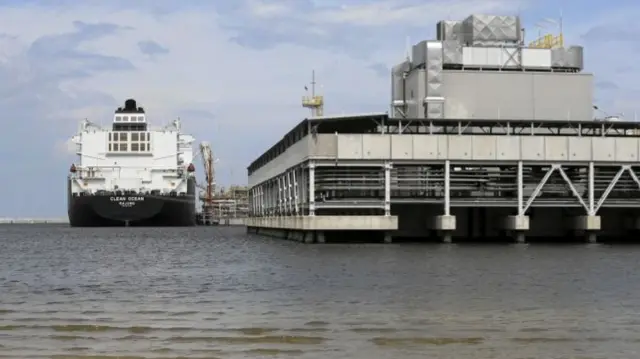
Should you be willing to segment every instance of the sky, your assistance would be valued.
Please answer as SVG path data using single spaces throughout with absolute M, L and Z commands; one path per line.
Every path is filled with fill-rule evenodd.
M 640 2 L 625 0 L 596 1 L 592 0 L 341 0 L 106 0 L 0 0 L 0 111 L 3 125 L 0 159 L 5 174 L 0 181 L 0 217 L 66 217 L 66 175 L 75 158 L 67 143 L 84 117 L 96 123 L 110 124 L 114 109 L 132 96 L 145 108 L 152 123 L 162 125 L 180 116 L 185 130 L 201 141 L 211 142 L 216 158 L 219 184 L 247 184 L 246 167 L 309 113 L 299 104 L 313 69 L 326 101 L 325 114 L 387 111 L 390 103 L 390 67 L 404 60 L 407 44 L 435 38 L 435 22 L 444 19 L 462 19 L 473 13 L 519 14 L 530 35 L 538 32 L 533 26 L 545 18 L 558 18 L 562 11 L 566 43 L 585 46 L 586 70 L 595 74 L 595 102 L 609 114 L 623 113 L 628 117 L 637 110 L 640 84 L 637 59 L 640 52 L 639 28 Z

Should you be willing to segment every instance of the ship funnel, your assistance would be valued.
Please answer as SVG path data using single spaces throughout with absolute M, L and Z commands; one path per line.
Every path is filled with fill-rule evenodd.
M 125 111 L 136 111 L 137 107 L 136 101 L 133 99 L 127 99 L 125 102 Z

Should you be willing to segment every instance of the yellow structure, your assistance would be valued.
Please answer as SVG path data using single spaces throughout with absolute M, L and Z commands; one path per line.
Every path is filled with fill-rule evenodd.
M 550 49 L 553 48 L 564 48 L 564 42 L 563 35 L 561 32 L 557 37 L 551 34 L 547 34 L 528 44 L 531 49 L 532 48 Z
M 312 72 L 311 92 L 311 96 L 302 96 L 302 106 L 311 110 L 312 117 L 318 117 L 323 116 L 324 100 L 323 96 L 317 95 L 315 93 L 315 71 Z M 306 86 L 305 85 L 305 90 L 308 90 Z

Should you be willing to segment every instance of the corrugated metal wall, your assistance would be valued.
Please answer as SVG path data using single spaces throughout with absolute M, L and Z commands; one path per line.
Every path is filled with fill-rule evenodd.
M 592 75 L 583 73 L 500 72 L 464 71 L 443 71 L 443 89 L 445 100 L 445 117 L 453 119 L 525 119 L 587 121 L 593 119 Z

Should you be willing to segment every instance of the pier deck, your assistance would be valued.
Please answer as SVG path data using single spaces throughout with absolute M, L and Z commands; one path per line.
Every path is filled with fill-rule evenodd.
M 0 218 L 0 224 L 69 224 L 69 220 L 66 218 Z
M 640 228 L 640 167 L 640 124 L 633 122 L 490 120 L 465 120 L 393 119 L 384 114 L 314 118 L 302 121 L 281 140 L 248 167 L 251 215 L 247 222 L 249 231 L 278 231 L 282 237 L 308 238 L 307 232 L 321 233 L 320 237 L 343 231 L 379 232 L 386 242 L 395 237 L 438 237 L 446 241 L 461 238 L 512 236 L 521 242 L 527 237 L 564 237 L 568 235 L 584 235 L 593 242 L 597 235 L 618 236 L 632 233 Z

